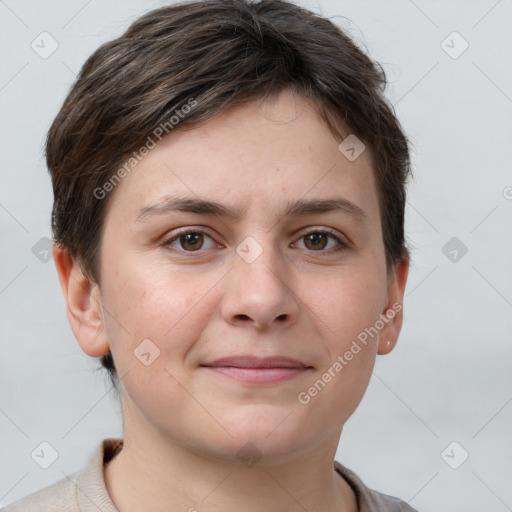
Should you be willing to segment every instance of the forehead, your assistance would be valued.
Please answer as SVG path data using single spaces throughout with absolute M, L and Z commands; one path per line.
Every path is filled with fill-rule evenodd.
M 232 108 L 198 126 L 175 129 L 152 148 L 118 184 L 110 200 L 109 208 L 124 212 L 124 220 L 135 221 L 149 207 L 170 197 L 184 197 L 210 200 L 219 204 L 230 204 L 233 210 L 246 213 L 254 211 L 261 216 L 265 213 L 280 215 L 290 209 L 291 203 L 301 199 L 337 198 L 341 195 L 372 217 L 378 216 L 377 197 L 369 150 L 365 149 L 356 159 L 347 159 L 347 153 L 340 151 L 339 144 L 314 104 L 299 95 L 284 91 L 278 95 Z

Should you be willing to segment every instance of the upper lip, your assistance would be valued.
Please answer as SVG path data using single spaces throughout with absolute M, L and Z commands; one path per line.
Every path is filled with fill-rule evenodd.
M 246 368 L 307 368 L 308 366 L 293 358 L 279 356 L 269 357 L 239 356 L 234 356 L 217 359 L 213 361 L 201 364 L 201 366 L 216 366 Z

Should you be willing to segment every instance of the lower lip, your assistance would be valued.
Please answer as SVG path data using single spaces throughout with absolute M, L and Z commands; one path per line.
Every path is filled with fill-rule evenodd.
M 308 368 L 250 368 L 228 367 L 205 367 L 205 368 L 224 375 L 233 379 L 249 383 L 260 384 L 269 384 L 282 382 L 293 378 L 303 373 Z

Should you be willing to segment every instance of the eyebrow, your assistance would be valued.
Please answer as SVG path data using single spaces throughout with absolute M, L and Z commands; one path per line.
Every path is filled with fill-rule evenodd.
M 141 209 L 136 218 L 136 222 L 142 222 L 151 217 L 167 214 L 176 211 L 207 215 L 214 215 L 229 218 L 236 221 L 241 219 L 247 210 L 247 205 L 237 209 L 214 201 L 191 197 L 167 197 L 153 205 L 147 206 Z M 307 200 L 301 199 L 288 205 L 284 213 L 284 217 L 297 217 L 332 212 L 338 212 L 344 214 L 361 223 L 369 223 L 370 219 L 366 212 L 358 206 L 345 198 L 332 198 L 330 199 L 317 199 Z

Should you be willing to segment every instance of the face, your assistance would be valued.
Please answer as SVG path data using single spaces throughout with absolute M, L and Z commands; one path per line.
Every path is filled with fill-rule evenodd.
M 115 189 L 108 205 L 101 247 L 101 290 L 97 289 L 102 321 L 93 337 L 84 329 L 74 329 L 84 351 L 97 356 L 110 348 L 121 380 L 124 422 L 130 421 L 133 429 L 144 428 L 216 458 L 235 460 L 240 449 L 251 441 L 269 463 L 317 449 L 328 439 L 338 439 L 342 426 L 359 403 L 367 387 L 377 352 L 386 353 L 385 337 L 395 344 L 402 318 L 399 312 L 373 337 L 369 337 L 350 358 L 344 357 L 364 330 L 374 325 L 394 302 L 401 302 L 405 272 L 387 274 L 376 188 L 368 149 L 352 162 L 339 150 L 337 141 L 311 104 L 301 97 L 284 91 L 277 98 L 232 109 L 197 128 L 173 132 L 157 145 Z M 300 363 L 292 368 L 239 369 L 248 362 L 232 361 L 229 369 L 214 360 L 233 357 L 290 358 Z

